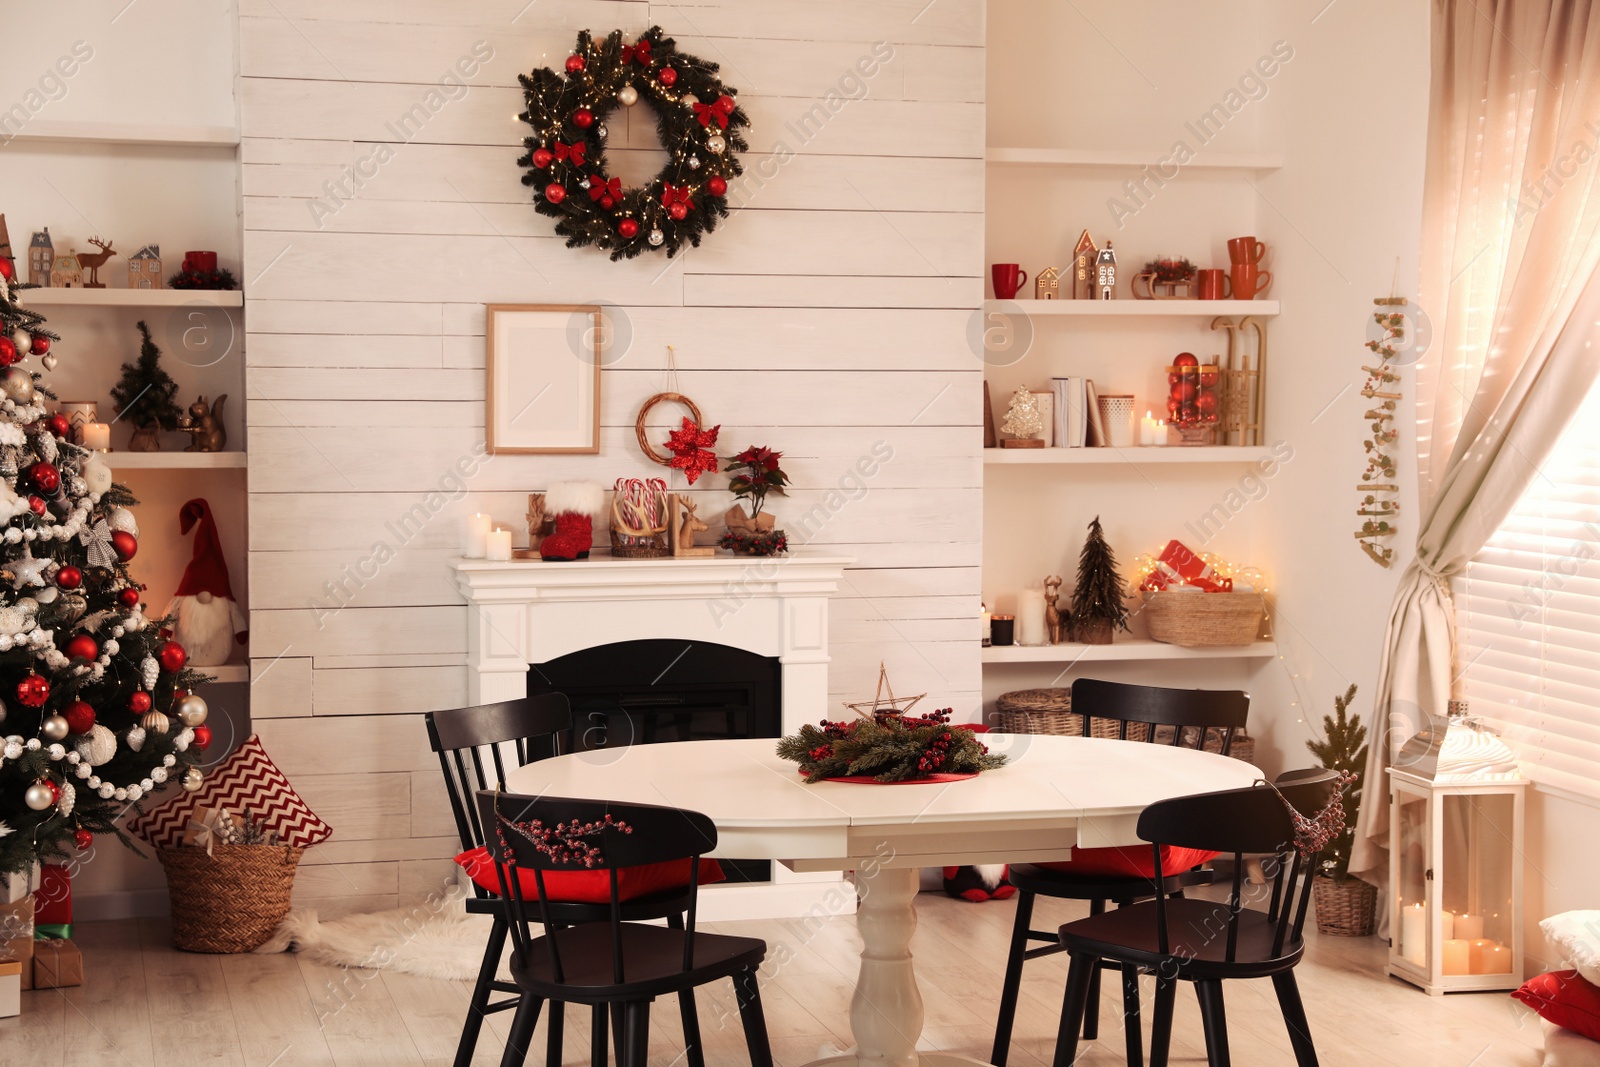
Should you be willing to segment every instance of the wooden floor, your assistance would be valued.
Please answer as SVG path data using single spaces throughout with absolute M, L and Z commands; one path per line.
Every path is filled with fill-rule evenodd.
M 203 956 L 172 950 L 165 921 L 80 923 L 73 932 L 85 955 L 88 984 L 77 989 L 25 993 L 22 1017 L 0 1020 L 0 1064 L 33 1067 L 98 1067 L 220 1064 L 258 1067 L 450 1064 L 470 984 L 381 972 L 351 972 L 303 961 L 295 956 Z M 1380 975 L 1385 950 L 1375 939 L 1316 938 L 1298 972 L 1321 1062 L 1328 1067 L 1537 1067 L 1541 1042 L 1538 1024 L 1502 993 L 1433 998 Z M 1007 938 L 1013 903 L 970 904 L 923 893 L 915 946 L 926 1013 L 923 1047 L 988 1057 Z M 729 923 L 716 929 L 766 938 L 773 959 L 789 959 L 763 978 L 763 996 L 776 1059 L 792 1067 L 849 1045 L 848 1012 L 860 945 L 851 918 L 839 918 L 811 930 L 790 922 Z M 1228 984 L 1227 1003 L 1234 1065 L 1256 1067 L 1293 1063 L 1269 981 Z M 1064 955 L 1028 964 L 1011 1064 L 1037 1067 L 1050 1061 L 1065 971 Z M 701 993 L 700 1012 L 709 1063 L 715 1067 L 748 1063 L 730 989 L 712 986 Z M 1179 990 L 1173 1063 L 1205 1063 L 1200 1023 L 1192 991 Z M 652 1015 L 652 1065 L 682 1064 L 676 1003 L 658 1000 Z M 1081 1067 L 1122 1065 L 1120 1021 L 1110 995 L 1102 1003 L 1102 1042 L 1081 1046 Z M 475 1063 L 498 1064 L 509 1014 L 490 1017 Z M 566 1064 L 584 1064 L 588 1026 L 576 1009 L 568 1011 Z M 1055 924 L 1079 916 L 1080 906 L 1041 900 L 1035 922 Z M 535 1047 L 543 1048 L 543 1019 Z

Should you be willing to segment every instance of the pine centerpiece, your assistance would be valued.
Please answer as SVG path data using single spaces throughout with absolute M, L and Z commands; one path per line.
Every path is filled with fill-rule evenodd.
M 1116 627 L 1128 632 L 1124 583 L 1118 572 L 1114 554 L 1104 536 L 1100 521 L 1097 515 L 1089 524 L 1087 536 L 1081 551 L 1076 583 L 1071 606 L 1072 639 L 1086 644 L 1110 644 Z
M 797 734 L 780 738 L 776 754 L 799 764 L 808 784 L 832 778 L 865 777 L 883 783 L 925 780 L 937 775 L 969 775 L 1003 766 L 1007 757 L 990 753 L 972 730 L 950 723 L 952 709 L 942 709 L 920 717 L 887 715 L 880 721 L 872 718 L 804 725 Z
M 1319 931 L 1338 936 L 1366 936 L 1372 934 L 1376 900 L 1376 887 L 1348 874 L 1368 754 L 1367 731 L 1359 716 L 1349 712 L 1358 688 L 1353 683 L 1342 696 L 1334 697 L 1335 713 L 1323 717 L 1323 739 L 1306 741 L 1307 747 L 1324 767 L 1344 774 L 1342 797 L 1345 820 L 1344 828 L 1321 852 L 1319 876 L 1313 881 Z

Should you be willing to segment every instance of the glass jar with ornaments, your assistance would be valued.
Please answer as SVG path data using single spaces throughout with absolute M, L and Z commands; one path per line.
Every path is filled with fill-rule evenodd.
M 1178 445 L 1201 446 L 1213 444 L 1215 437 L 1215 430 L 1221 419 L 1220 369 L 1215 363 L 1202 365 L 1194 353 L 1184 352 L 1178 355 L 1166 369 L 1168 391 L 1167 407 L 1169 425 Z

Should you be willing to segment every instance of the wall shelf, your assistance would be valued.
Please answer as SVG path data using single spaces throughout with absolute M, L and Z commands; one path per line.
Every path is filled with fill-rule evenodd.
M 1278 655 L 1275 641 L 1260 641 L 1251 645 L 1204 648 L 1186 648 L 1145 638 L 1120 638 L 1109 645 L 1064 644 L 1049 646 L 995 646 L 981 649 L 984 665 L 1045 663 L 1062 664 L 1096 662 L 1223 659 L 1269 659 Z
M 247 453 L 242 451 L 198 452 L 148 452 L 114 451 L 106 454 L 106 459 L 114 473 L 123 470 L 149 470 L 242 469 L 247 466 Z
M 6 142 L 45 143 L 49 142 L 208 148 L 235 147 L 240 143 L 240 132 L 235 127 L 164 124 L 133 124 L 44 120 L 29 122 Z
M 1014 449 L 988 448 L 983 450 L 984 465 L 1040 465 L 1063 464 L 1092 465 L 1201 464 L 1250 464 L 1273 458 L 1270 448 L 1256 446 L 1148 446 L 1124 448 L 1103 447 Z
M 243 291 L 200 290 L 142 289 L 37 288 L 24 290 L 20 293 L 26 306 L 175 307 L 199 303 L 223 307 L 243 307 Z
M 992 165 L 1048 166 L 1059 167 L 1125 167 L 1140 168 L 1158 163 L 1170 156 L 1170 152 L 1142 152 L 1119 150 L 1102 150 L 1002 147 L 990 146 L 985 151 L 985 162 Z M 1212 153 L 1201 150 L 1192 160 L 1181 165 L 1181 169 L 1234 170 L 1268 171 L 1282 168 L 1285 157 L 1276 153 Z
M 1218 315 L 1271 317 L 1280 314 L 1280 303 L 1274 300 L 1224 300 L 1206 301 L 1185 299 L 1167 300 L 1140 300 L 1119 298 L 1111 300 L 1062 299 L 1052 300 L 1023 299 L 1006 301 L 985 300 L 984 312 L 1019 310 L 1029 316 L 1121 316 L 1210 318 Z

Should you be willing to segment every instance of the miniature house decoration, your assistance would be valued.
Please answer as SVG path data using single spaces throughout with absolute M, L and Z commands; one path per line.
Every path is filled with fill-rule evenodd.
M 1036 291 L 1035 295 L 1037 299 L 1046 300 L 1053 300 L 1059 298 L 1059 289 L 1060 269 L 1052 266 L 1046 268 L 1038 273 L 1035 278 Z
M 54 264 L 54 256 L 53 245 L 47 227 L 43 231 L 35 232 L 32 236 L 29 248 L 29 283 L 36 286 L 47 287 L 51 286 L 51 274 Z
M 1428 724 L 1404 745 L 1389 771 L 1391 792 L 1390 834 L 1395 887 L 1389 903 L 1392 936 L 1387 973 L 1435 995 L 1456 991 L 1512 990 L 1521 985 L 1524 955 L 1522 924 L 1524 794 L 1528 781 L 1520 775 L 1513 755 L 1500 738 L 1466 715 L 1464 702 L 1452 701 L 1447 722 Z
M 1116 259 L 1111 241 L 1108 240 L 1107 245 L 1099 251 L 1096 258 L 1094 287 L 1098 299 L 1111 299 L 1115 298 L 1116 272 Z
M 50 273 L 49 286 L 58 288 L 75 287 L 82 287 L 82 272 L 76 249 L 55 256 Z
M 12 278 L 16 278 L 14 256 L 10 241 L 9 234 L 4 214 L 0 212 L 0 258 L 9 262 L 13 269 Z
M 162 285 L 162 271 L 159 246 L 152 244 L 142 247 L 128 258 L 128 288 L 133 289 L 160 289 Z
M 1095 265 L 1098 250 L 1086 228 L 1082 233 L 1075 247 L 1073 260 L 1071 298 L 1076 299 L 1093 299 L 1095 295 L 1094 279 Z

